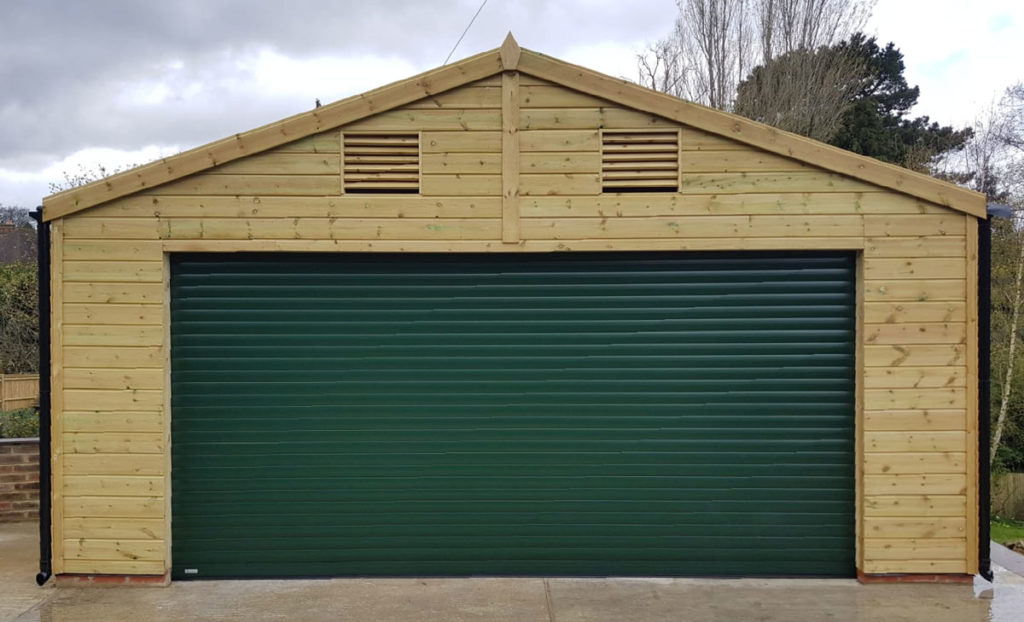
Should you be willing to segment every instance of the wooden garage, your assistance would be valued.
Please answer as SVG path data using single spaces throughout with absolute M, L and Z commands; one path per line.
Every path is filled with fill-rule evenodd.
M 524 50 L 509 37 L 501 48 L 44 199 L 50 238 L 52 502 L 52 564 L 55 575 L 138 575 L 180 578 L 264 576 L 777 576 L 970 575 L 979 571 L 978 228 L 986 207 L 980 194 Z

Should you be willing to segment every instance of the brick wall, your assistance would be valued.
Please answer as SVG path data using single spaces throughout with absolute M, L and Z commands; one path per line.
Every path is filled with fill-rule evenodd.
M 39 504 L 39 447 L 38 440 L 13 439 L 15 440 L 0 440 L 0 523 L 37 519 Z

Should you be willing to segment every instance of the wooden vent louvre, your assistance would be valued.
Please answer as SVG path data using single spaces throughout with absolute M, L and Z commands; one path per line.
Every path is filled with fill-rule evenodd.
M 679 135 L 677 130 L 643 132 L 609 131 L 602 132 L 602 186 L 604 192 L 677 192 L 679 183 Z
M 343 134 L 343 184 L 345 193 L 418 193 L 420 173 L 419 164 L 419 134 L 389 134 Z

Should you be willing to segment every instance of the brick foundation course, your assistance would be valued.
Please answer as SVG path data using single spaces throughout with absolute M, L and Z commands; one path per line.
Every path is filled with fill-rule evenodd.
M 38 520 L 39 502 L 39 446 L 38 439 L 0 439 L 0 523 L 34 520 Z

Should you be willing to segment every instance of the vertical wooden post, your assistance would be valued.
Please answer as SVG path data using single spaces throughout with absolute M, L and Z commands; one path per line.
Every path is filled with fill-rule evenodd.
M 863 572 L 864 566 L 864 518 L 865 502 L 864 479 L 865 446 L 864 397 L 865 353 L 864 343 L 865 297 L 865 250 L 856 254 L 855 299 L 856 310 L 855 315 L 855 477 L 855 563 L 858 573 Z
M 165 573 L 170 573 L 172 566 L 172 531 L 171 527 L 172 513 L 172 496 L 171 419 L 172 415 L 171 402 L 171 282 L 170 252 L 162 252 L 163 293 L 162 305 L 163 343 L 162 351 L 163 379 L 162 432 L 163 436 L 164 458 L 163 462 L 164 468 L 164 519 Z
M 517 71 L 505 71 L 502 75 L 502 242 L 507 243 L 518 243 L 520 238 L 519 182 L 520 164 L 520 146 L 519 127 L 520 123 L 519 86 L 519 75 Z
M 52 570 L 55 575 L 64 573 L 63 519 L 63 481 L 64 469 L 63 424 L 64 411 L 63 358 L 63 220 L 53 220 L 51 225 L 50 288 L 51 312 L 51 457 L 51 505 Z M 48 459 L 44 455 L 39 459 Z
M 978 323 L 978 263 L 979 259 L 978 220 L 973 215 L 967 214 L 966 219 L 966 321 L 966 409 L 965 433 L 966 445 L 966 513 L 967 574 L 976 574 L 979 569 L 979 496 L 978 477 L 980 468 L 989 468 L 988 464 L 978 465 L 978 418 L 979 414 L 978 391 L 979 362 Z

